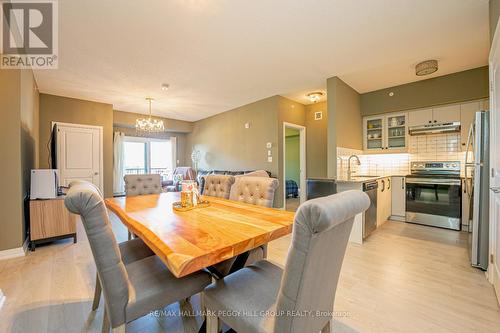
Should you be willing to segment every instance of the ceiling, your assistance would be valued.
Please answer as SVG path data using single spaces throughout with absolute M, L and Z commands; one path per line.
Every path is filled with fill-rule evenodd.
M 360 93 L 418 80 L 414 73 L 414 64 L 430 58 L 439 60 L 440 71 L 423 79 L 486 65 L 489 46 L 488 13 L 488 0 L 312 0 L 218 0 L 159 0 L 135 1 L 69 0 L 59 2 L 59 70 L 36 70 L 35 76 L 41 92 L 114 104 L 116 110 L 147 113 L 146 96 L 154 96 L 153 113 L 160 116 L 195 121 L 272 95 L 282 95 L 306 104 L 305 94 L 315 90 L 325 91 L 327 77 L 338 76 Z M 161 83 L 170 83 L 167 93 L 161 90 Z

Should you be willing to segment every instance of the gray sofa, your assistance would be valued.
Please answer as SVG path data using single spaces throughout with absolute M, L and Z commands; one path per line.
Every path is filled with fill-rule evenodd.
M 208 175 L 227 175 L 236 176 L 247 175 L 251 173 L 258 172 L 260 172 L 260 170 L 249 170 L 245 171 L 239 170 L 240 171 L 220 170 L 198 170 L 196 180 L 199 186 L 200 192 L 202 195 L 203 193 L 205 179 L 204 177 Z M 266 172 L 269 177 L 272 177 L 272 173 L 266 170 L 265 172 Z

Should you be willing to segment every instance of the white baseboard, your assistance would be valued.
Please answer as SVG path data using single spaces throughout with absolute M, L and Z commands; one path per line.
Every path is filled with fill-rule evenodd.
M 497 299 L 498 304 L 500 305 L 500 273 L 499 269 L 494 263 L 490 263 L 488 270 L 489 270 L 490 274 L 489 273 L 490 281 L 493 284 Z
M 23 243 L 23 247 L 16 248 L 0 251 L 0 260 L 10 259 L 24 256 L 26 255 L 26 251 Z
M 1 289 L 0 290 L 0 311 L 4 303 L 5 299 L 6 298 Z

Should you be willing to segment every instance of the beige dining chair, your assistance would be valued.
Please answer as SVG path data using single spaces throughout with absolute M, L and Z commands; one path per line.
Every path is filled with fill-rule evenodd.
M 370 205 L 370 198 L 361 191 L 354 190 L 307 201 L 300 206 L 295 216 L 292 241 L 284 270 L 266 260 L 262 260 L 214 282 L 206 288 L 202 296 L 207 312 L 207 333 L 217 332 L 219 318 L 237 332 L 274 332 L 279 333 L 330 332 L 330 328 L 336 291 L 342 264 L 355 215 L 365 211 Z M 233 314 L 243 313 L 240 317 Z
M 125 332 L 126 324 L 147 314 L 151 311 L 162 308 L 171 303 L 185 299 L 203 290 L 211 282 L 211 275 L 205 272 L 199 271 L 182 278 L 175 278 L 157 256 L 151 256 L 126 264 L 122 258 L 119 247 L 114 236 L 103 199 L 94 186 L 86 182 L 71 183 L 65 199 L 65 204 L 69 211 L 80 216 L 86 232 L 96 265 L 98 277 L 104 294 L 105 311 L 103 323 L 103 332 L 108 332 L 110 325 L 113 332 Z
M 135 174 L 131 175 L 124 175 L 125 187 L 125 192 L 126 196 L 132 196 L 154 194 L 162 193 L 161 175 L 157 174 L 140 174 L 136 175 Z M 132 239 L 132 233 L 128 229 L 128 240 Z
M 231 187 L 235 181 L 235 177 L 230 175 L 219 175 L 216 174 L 204 176 L 204 182 L 203 195 L 210 196 L 227 199 L 229 198 L 230 191 Z

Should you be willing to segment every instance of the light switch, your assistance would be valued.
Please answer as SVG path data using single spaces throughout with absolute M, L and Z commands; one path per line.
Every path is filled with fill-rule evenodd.
M 271 156 L 272 154 L 271 150 L 268 150 L 267 152 L 268 154 L 266 155 Z
M 244 127 L 246 128 L 244 129 L 249 129 L 250 128 L 250 124 L 248 121 L 247 123 L 245 123 Z
M 272 156 L 269 156 L 268 158 L 268 162 L 271 163 L 272 163 Z

